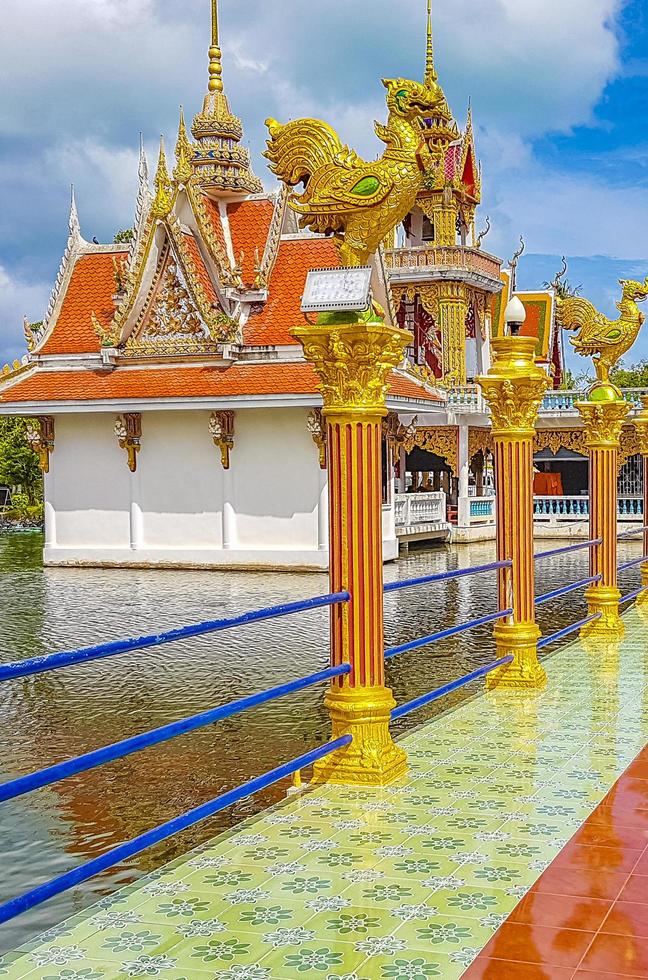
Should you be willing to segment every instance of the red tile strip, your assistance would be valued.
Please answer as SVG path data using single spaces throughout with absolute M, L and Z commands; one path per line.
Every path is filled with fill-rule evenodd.
M 648 978 L 648 750 L 647 746 L 620 778 L 601 803 L 514 910 L 463 976 L 468 979 L 509 980 L 611 980 L 615 978 Z

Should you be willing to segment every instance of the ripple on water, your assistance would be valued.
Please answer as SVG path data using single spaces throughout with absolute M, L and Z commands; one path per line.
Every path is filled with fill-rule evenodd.
M 315 611 L 3 684 L 0 690 L 0 774 L 7 779 L 322 668 L 328 663 L 328 611 Z M 4 805 L 0 849 L 0 900 L 5 900 L 323 742 L 330 732 L 319 688 L 287 698 Z M 42 569 L 40 533 L 0 535 L 0 663 L 168 628 L 327 592 L 327 577 L 321 574 L 77 569 Z M 286 786 L 276 786 L 1 928 L 0 949 L 12 947 L 130 880 L 172 858 L 282 797 Z M 388 595 L 385 602 L 386 643 L 390 647 L 496 609 L 495 572 Z M 403 655 L 388 664 L 387 677 L 399 704 L 491 661 L 494 650 L 489 625 L 426 649 Z M 492 561 L 495 547 L 489 543 L 452 549 L 442 545 L 418 550 L 384 569 L 387 581 Z M 587 575 L 586 552 L 539 565 L 538 593 Z M 582 603 L 575 611 L 568 596 L 539 609 L 541 629 L 552 632 L 580 617 Z M 398 732 L 407 731 L 471 694 L 460 691 L 399 724 Z M 625 572 L 624 588 L 637 587 L 639 572 Z M 639 555 L 638 545 L 625 544 L 622 554 Z

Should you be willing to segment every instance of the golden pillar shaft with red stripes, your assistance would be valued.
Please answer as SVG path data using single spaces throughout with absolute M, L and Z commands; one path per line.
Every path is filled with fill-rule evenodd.
M 405 752 L 394 744 L 389 728 L 394 699 L 384 680 L 381 436 L 389 372 L 400 363 L 405 346 L 412 340 L 409 332 L 387 326 L 372 314 L 368 322 L 350 322 L 349 315 L 320 315 L 316 327 L 302 327 L 292 331 L 303 345 L 306 359 L 315 366 L 320 379 L 327 430 L 327 450 L 329 489 L 330 592 L 349 591 L 352 601 L 331 608 L 331 665 L 351 664 L 351 672 L 333 681 L 326 699 L 331 718 L 334 738 L 351 733 L 352 743 L 316 764 L 312 781 L 360 785 L 386 785 L 403 775 L 408 767 Z
M 546 683 L 546 675 L 537 658 L 538 628 L 535 621 L 535 580 L 533 530 L 533 443 L 537 413 L 549 382 L 546 373 L 534 363 L 536 338 L 507 336 L 493 339 L 492 344 L 494 359 L 489 374 L 478 379 L 491 410 L 495 461 L 497 524 L 497 556 L 499 561 L 510 560 L 512 567 L 500 570 L 498 583 L 499 609 L 512 608 L 514 613 L 508 620 L 499 622 L 494 630 L 498 657 L 513 656 L 513 662 L 487 676 L 488 688 L 524 690 L 542 688 Z
M 639 438 L 639 446 L 642 457 L 643 469 L 643 522 L 644 526 L 648 525 L 648 396 L 642 396 L 642 410 L 635 418 L 633 423 Z M 642 592 L 635 601 L 638 606 L 648 605 L 648 560 L 642 564 L 641 569 L 642 586 L 646 587 L 646 591 Z M 643 534 L 643 554 L 648 556 L 648 530 Z
M 617 586 L 617 488 L 619 443 L 622 426 L 630 407 L 613 385 L 603 383 L 595 386 L 589 393 L 587 401 L 575 403 L 584 421 L 589 458 L 590 539 L 602 539 L 602 543 L 591 549 L 590 568 L 592 576 L 601 575 L 601 581 L 589 587 L 585 592 L 589 615 L 601 614 L 597 619 L 583 628 L 582 636 L 612 639 L 623 635 L 624 629 L 619 609 L 620 592 Z

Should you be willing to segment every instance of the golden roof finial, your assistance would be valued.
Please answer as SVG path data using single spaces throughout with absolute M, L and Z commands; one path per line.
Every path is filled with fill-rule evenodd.
M 193 154 L 185 123 L 183 107 L 180 105 L 180 112 L 178 133 L 175 150 L 176 164 L 174 175 L 175 180 L 183 184 L 187 184 L 193 173 L 192 160 Z
M 427 0 L 427 40 L 426 55 L 425 84 L 428 85 L 438 81 L 438 76 L 435 67 L 434 54 L 433 31 L 432 0 Z
M 173 202 L 173 186 L 168 171 L 165 149 L 164 137 L 160 136 L 160 149 L 157 170 L 155 178 L 156 195 L 152 207 L 153 214 L 157 217 L 164 217 L 168 215 L 171 209 Z
M 217 0 L 212 0 L 212 31 L 211 46 L 209 49 L 209 83 L 208 87 L 210 92 L 223 92 L 221 50 L 219 44 L 218 13 L 218 7 Z

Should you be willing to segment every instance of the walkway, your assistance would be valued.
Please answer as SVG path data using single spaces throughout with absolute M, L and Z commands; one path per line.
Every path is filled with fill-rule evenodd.
M 577 641 L 546 661 L 549 689 L 535 698 L 499 694 L 479 696 L 405 738 L 412 772 L 404 784 L 376 791 L 324 787 L 283 804 L 113 896 L 0 961 L 2 979 L 97 980 L 136 977 L 236 980 L 427 980 L 434 977 L 547 978 L 648 977 L 648 938 L 646 902 L 648 887 L 648 810 L 648 762 L 639 761 L 612 793 L 608 792 L 648 742 L 648 624 L 636 608 L 626 615 L 627 633 L 620 652 L 590 654 Z M 529 900 L 519 902 L 558 856 L 559 863 L 544 876 Z

